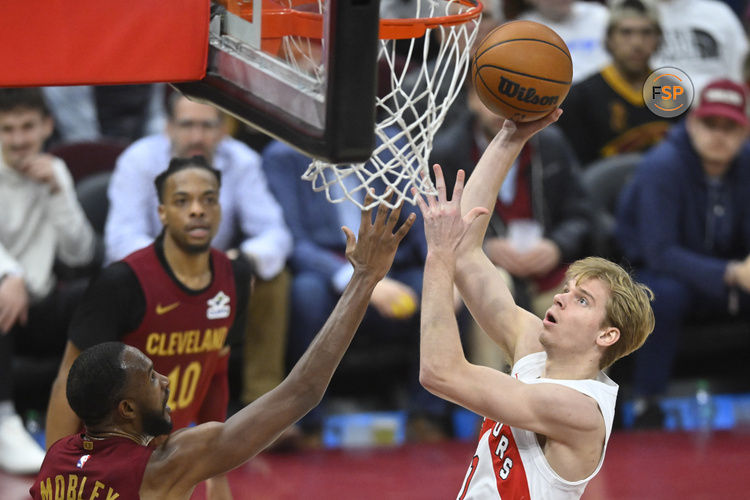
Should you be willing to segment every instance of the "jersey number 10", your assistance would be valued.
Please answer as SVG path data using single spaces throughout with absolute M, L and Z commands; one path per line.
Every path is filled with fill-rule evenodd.
M 168 404 L 171 409 L 181 409 L 189 406 L 193 401 L 200 376 L 202 368 L 199 362 L 193 360 L 184 370 L 181 375 L 181 366 L 177 366 L 169 373 L 168 377 L 171 389 L 169 397 Z

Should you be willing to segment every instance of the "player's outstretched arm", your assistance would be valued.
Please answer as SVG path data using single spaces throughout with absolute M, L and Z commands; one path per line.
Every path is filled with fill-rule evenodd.
M 347 238 L 346 255 L 354 268 L 354 274 L 330 316 L 305 353 L 282 383 L 227 420 L 224 424 L 210 423 L 176 432 L 155 452 L 147 467 L 144 485 L 145 491 L 155 491 L 171 481 L 175 489 L 189 490 L 200 481 L 238 466 L 259 452 L 276 439 L 284 429 L 299 419 L 318 404 L 365 313 L 374 287 L 386 274 L 390 268 L 398 246 L 414 222 L 415 214 L 411 215 L 403 225 L 394 231 L 400 212 L 400 207 L 388 213 L 386 205 L 379 205 L 374 223 L 371 218 L 371 210 L 363 211 L 358 238 L 347 228 L 343 228 Z M 368 195 L 365 204 L 374 200 Z
M 488 211 L 488 215 L 482 217 L 469 230 L 462 246 L 461 250 L 481 249 L 484 237 L 491 214 L 494 209 L 500 188 L 509 170 L 525 144 L 535 134 L 557 120 L 563 112 L 557 109 L 544 117 L 531 122 L 517 123 L 510 120 L 505 120 L 501 129 L 492 140 L 485 150 L 467 182 L 461 201 L 462 214 L 466 214 L 475 207 L 485 207 Z
M 519 347 L 518 339 L 538 322 L 533 315 L 516 306 L 515 302 L 503 279 L 483 250 L 482 246 L 491 214 L 494 210 L 499 190 L 510 168 L 528 139 L 541 130 L 558 119 L 562 112 L 558 109 L 541 119 L 525 123 L 517 123 L 505 119 L 503 126 L 484 152 L 467 183 L 460 201 L 461 213 L 465 215 L 477 206 L 487 209 L 487 214 L 482 216 L 469 228 L 458 249 L 459 258 L 456 265 L 455 282 L 465 303 L 480 326 L 513 360 L 530 351 L 536 349 L 537 345 Z
M 447 202 L 444 178 L 440 166 L 434 165 L 438 198 L 428 197 L 426 203 L 414 192 L 425 220 L 425 228 L 428 244 L 428 254 L 425 268 L 424 287 L 443 290 L 445 277 L 452 283 L 456 283 L 473 316 L 493 340 L 501 347 L 512 361 L 516 356 L 518 340 L 523 332 L 535 331 L 542 326 L 540 320 L 517 306 L 500 273 L 480 248 L 470 252 L 462 251 L 470 232 L 483 223 L 480 219 L 486 219 L 488 211 L 486 207 L 475 207 L 461 218 L 464 205 L 462 201 L 464 174 L 463 169 L 458 172 L 451 201 Z M 461 239 L 452 241 L 453 235 L 443 234 L 442 226 L 459 224 L 459 220 L 465 220 L 471 214 L 472 222 L 469 226 L 464 222 Z M 422 321 L 423 332 L 426 322 L 435 321 L 437 316 L 427 312 L 434 302 L 423 294 Z M 522 351 L 527 352 L 532 348 L 540 350 L 542 346 L 526 346 Z M 440 299 L 441 304 L 436 308 L 442 312 L 442 293 Z

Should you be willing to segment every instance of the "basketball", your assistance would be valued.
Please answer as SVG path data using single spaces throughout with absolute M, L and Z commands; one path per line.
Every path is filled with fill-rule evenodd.
M 562 104 L 570 88 L 573 74 L 571 56 L 565 43 L 553 30 L 539 23 L 524 20 L 508 22 L 494 29 L 478 44 L 471 60 L 471 74 L 473 85 L 482 103 L 495 114 L 519 122 L 527 122 L 543 117 Z

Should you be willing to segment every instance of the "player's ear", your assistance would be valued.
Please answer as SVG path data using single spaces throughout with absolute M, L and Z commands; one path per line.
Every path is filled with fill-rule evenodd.
M 122 399 L 118 404 L 117 408 L 119 416 L 126 420 L 135 420 L 136 416 L 136 406 L 133 400 L 129 399 Z
M 613 345 L 619 340 L 620 336 L 620 330 L 613 326 L 608 326 L 601 330 L 600 331 L 597 337 L 597 344 L 603 347 L 608 347 Z
M 163 226 L 167 225 L 165 204 L 161 203 L 158 206 L 158 215 L 161 222 Z

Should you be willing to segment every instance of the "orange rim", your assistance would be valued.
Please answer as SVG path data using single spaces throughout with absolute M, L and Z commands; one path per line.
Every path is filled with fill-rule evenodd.
M 262 18 L 262 38 L 281 38 L 285 36 L 297 36 L 317 39 L 321 39 L 323 35 L 323 15 L 316 12 L 308 12 L 291 8 L 314 4 L 309 0 L 291 0 L 292 6 L 284 6 L 273 0 L 264 0 Z M 380 19 L 379 39 L 387 40 L 417 38 L 424 36 L 426 30 L 443 26 L 451 26 L 463 24 L 476 18 L 481 14 L 483 7 L 480 2 L 474 3 L 469 0 L 455 0 L 455 2 L 471 8 L 465 12 L 452 15 L 430 18 L 390 19 Z M 223 5 L 230 12 L 238 16 L 251 21 L 253 16 L 252 9 L 252 3 L 234 0 L 212 0 L 216 3 Z

